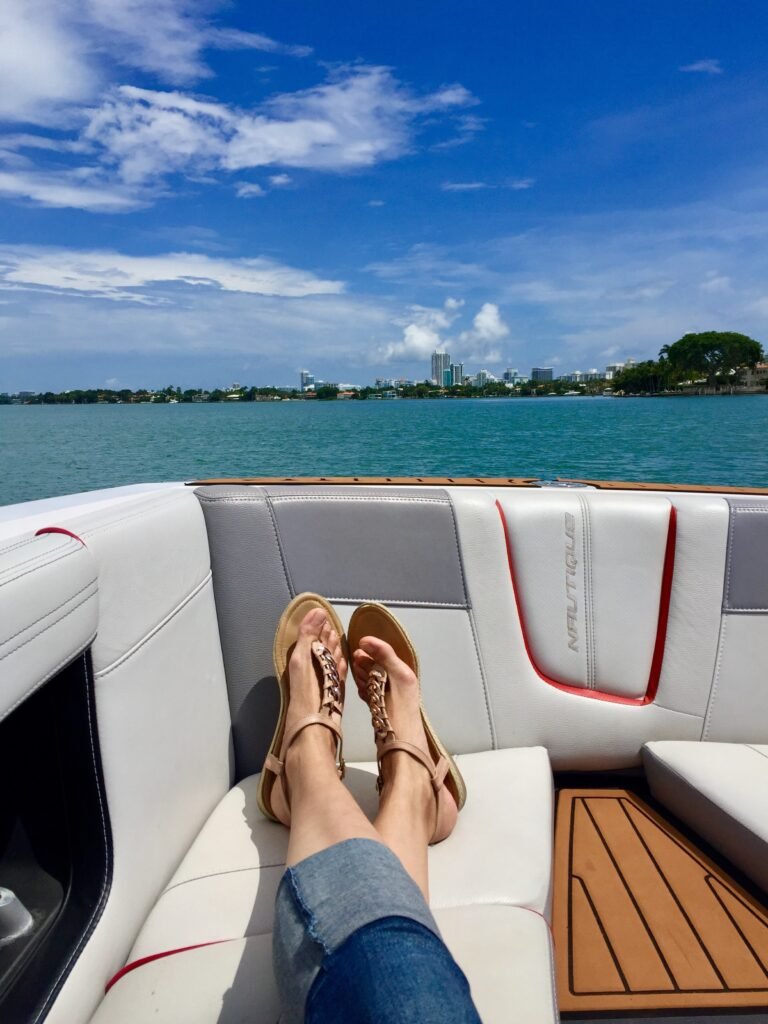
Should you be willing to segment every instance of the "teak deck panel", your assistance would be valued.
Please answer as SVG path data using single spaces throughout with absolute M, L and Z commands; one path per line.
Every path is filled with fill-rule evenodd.
M 638 798 L 624 790 L 562 790 L 559 795 L 555 843 L 555 885 L 553 920 L 559 1003 L 562 1012 L 670 1010 L 768 1006 L 768 913 L 757 901 Z

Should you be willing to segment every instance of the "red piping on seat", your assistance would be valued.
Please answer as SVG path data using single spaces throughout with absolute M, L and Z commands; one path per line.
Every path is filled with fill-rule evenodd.
M 38 529 L 34 535 L 37 536 L 48 534 L 60 534 L 68 536 L 80 542 L 84 546 L 86 546 L 84 540 L 76 534 L 66 528 L 52 526 Z
M 138 959 L 127 964 L 122 968 L 110 979 L 105 988 L 105 994 L 109 991 L 114 984 L 127 974 L 140 967 L 150 962 L 177 954 L 196 949 L 223 943 L 229 940 L 216 940 L 200 943 L 156 953 Z
M 527 632 L 516 580 L 511 542 L 506 519 L 501 503 L 497 500 L 496 505 L 500 516 L 505 539 L 509 569 L 519 621 L 527 655 L 533 668 L 543 681 L 560 690 L 577 696 L 632 706 L 643 706 L 653 702 L 657 692 L 664 655 L 674 567 L 676 540 L 676 509 L 674 505 L 670 506 L 669 525 L 663 567 L 656 638 L 647 687 L 644 696 L 637 698 L 625 697 L 602 691 L 579 687 L 558 681 L 544 674 L 536 663 Z

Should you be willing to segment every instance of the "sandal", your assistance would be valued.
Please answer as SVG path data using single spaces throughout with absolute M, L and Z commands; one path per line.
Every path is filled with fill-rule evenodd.
M 384 699 L 389 678 L 382 665 L 374 664 L 368 675 L 366 697 L 371 712 L 376 741 L 378 770 L 377 789 L 380 793 L 383 783 L 381 767 L 384 757 L 395 751 L 404 751 L 424 766 L 429 773 L 437 804 L 437 817 L 435 831 L 429 843 L 434 844 L 444 840 L 452 829 L 454 816 L 449 814 L 443 800 L 449 793 L 459 811 L 466 803 L 466 785 L 454 760 L 439 739 L 427 717 L 420 695 L 421 716 L 428 743 L 428 751 L 424 751 L 412 744 L 398 740 L 389 720 Z M 418 658 L 407 632 L 393 614 L 382 604 L 368 603 L 360 606 L 353 612 L 348 629 L 349 651 L 356 651 L 363 636 L 375 636 L 391 645 L 395 653 L 413 672 L 420 682 Z
M 311 725 L 322 725 L 336 736 L 336 758 L 339 777 L 344 778 L 345 765 L 342 754 L 342 732 L 340 724 L 344 700 L 344 685 L 340 679 L 335 660 L 326 646 L 318 638 L 311 643 L 311 654 L 318 677 L 319 691 L 319 708 L 317 713 L 303 717 L 286 733 L 285 724 L 289 702 L 289 661 L 298 636 L 299 626 L 308 612 L 315 608 L 321 608 L 344 646 L 344 629 L 335 611 L 325 599 L 312 593 L 303 593 L 292 600 L 282 614 L 275 635 L 273 650 L 274 667 L 280 690 L 280 712 L 274 735 L 262 769 L 257 792 L 258 807 L 266 817 L 286 825 L 290 825 L 290 802 L 284 768 L 287 750 L 302 730 Z M 285 809 L 274 807 L 273 792 L 278 779 L 282 781 Z

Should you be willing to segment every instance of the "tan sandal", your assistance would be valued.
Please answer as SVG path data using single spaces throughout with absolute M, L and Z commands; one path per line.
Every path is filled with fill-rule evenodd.
M 258 807 L 266 817 L 286 825 L 290 825 L 290 804 L 284 768 L 287 750 L 302 730 L 311 725 L 320 725 L 330 730 L 336 738 L 336 758 L 339 777 L 343 779 L 345 768 L 342 752 L 343 738 L 340 724 L 344 700 L 344 685 L 340 678 L 336 662 L 328 648 L 318 639 L 311 643 L 311 654 L 318 674 L 319 692 L 319 709 L 317 713 L 303 717 L 286 733 L 285 724 L 289 702 L 289 660 L 297 639 L 299 627 L 307 613 L 315 608 L 321 608 L 344 646 L 344 629 L 334 609 L 324 598 L 312 593 L 303 593 L 292 600 L 281 616 L 274 639 L 273 656 L 276 675 L 280 689 L 280 712 L 274 735 L 260 777 L 257 794 Z M 282 792 L 275 806 L 275 785 L 279 779 L 282 784 Z
M 368 675 L 366 697 L 371 712 L 376 742 L 378 771 L 377 788 L 380 793 L 382 786 L 382 759 L 394 751 L 404 751 L 424 766 L 429 774 L 437 804 L 437 817 L 435 831 L 429 843 L 434 844 L 444 840 L 452 829 L 456 818 L 445 801 L 449 793 L 459 811 L 466 803 L 466 785 L 454 760 L 439 739 L 427 717 L 420 695 L 421 716 L 429 747 L 426 752 L 412 744 L 398 740 L 389 720 L 384 699 L 389 678 L 382 665 L 374 664 Z M 396 654 L 414 673 L 420 684 L 418 656 L 404 627 L 385 606 L 377 603 L 367 603 L 358 607 L 353 614 L 348 629 L 349 651 L 355 651 L 364 636 L 373 636 L 390 644 Z

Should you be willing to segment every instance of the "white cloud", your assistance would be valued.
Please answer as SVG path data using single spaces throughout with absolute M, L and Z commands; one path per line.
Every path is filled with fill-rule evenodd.
M 449 192 L 459 192 L 478 191 L 494 187 L 483 181 L 457 182 L 446 181 L 441 184 L 441 190 Z
M 310 272 L 294 268 L 263 258 L 226 259 L 209 257 L 198 253 L 172 253 L 141 257 L 103 250 L 86 251 L 37 247 L 6 246 L 0 248 L 0 287 L 42 289 L 59 294 L 77 294 L 82 296 L 151 305 L 170 303 L 175 295 L 167 291 L 169 286 L 183 286 L 252 294 L 294 298 L 344 292 L 344 282 L 320 279 Z
M 273 97 L 256 109 L 246 111 L 176 92 L 162 92 L 129 86 L 118 87 L 91 115 L 83 137 L 100 149 L 103 162 L 115 170 L 122 181 L 137 189 L 156 183 L 173 172 L 192 174 L 237 170 L 278 165 L 335 172 L 362 168 L 403 155 L 411 148 L 419 117 L 428 112 L 440 112 L 455 104 L 471 102 L 463 87 L 446 88 L 425 96 L 414 96 L 384 67 L 354 67 L 335 72 L 327 82 L 313 88 Z
M 679 71 L 693 73 L 703 73 L 713 75 L 723 74 L 723 69 L 719 59 L 708 58 L 699 60 L 679 68 Z
M 531 177 L 522 177 L 520 178 L 514 178 L 508 179 L 505 183 L 506 187 L 515 190 L 526 190 L 531 188 L 535 183 L 536 179 Z
M 496 341 L 509 335 L 509 326 L 502 320 L 498 306 L 489 302 L 484 304 L 474 318 L 471 330 L 464 332 L 460 335 L 460 340 L 464 342 L 481 342 Z
M 394 321 L 403 327 L 401 340 L 388 343 L 380 347 L 374 357 L 377 361 L 388 362 L 395 358 L 406 359 L 412 358 L 423 359 L 445 344 L 441 332 L 451 327 L 459 314 L 464 301 L 449 297 L 441 307 L 427 307 L 416 304 L 408 308 L 407 317 Z
M 58 174 L 13 169 L 6 171 L 0 170 L 0 196 L 27 199 L 48 207 L 70 207 L 98 213 L 124 212 L 138 208 L 142 203 L 138 197 L 130 194 L 120 185 L 102 187 L 82 182 L 69 171 Z
M 374 208 L 381 207 L 385 204 L 383 200 L 377 199 L 372 199 L 368 201 L 367 205 Z
M 464 300 L 449 297 L 441 307 L 410 306 L 406 317 L 394 321 L 403 327 L 401 339 L 380 347 L 375 356 L 383 362 L 388 362 L 394 359 L 426 359 L 436 350 L 449 350 L 458 358 L 487 364 L 502 362 L 502 353 L 494 343 L 508 336 L 509 328 L 501 318 L 498 306 L 492 303 L 484 303 L 473 319 L 471 328 L 461 332 L 458 336 L 449 336 L 445 332 L 451 328 L 459 317 L 465 304 Z
M 501 350 L 494 344 L 509 335 L 510 329 L 501 317 L 499 309 L 496 304 L 488 302 L 483 304 L 473 320 L 471 329 L 463 332 L 459 335 L 459 342 L 464 346 L 464 350 L 468 354 L 464 357 L 469 361 L 487 364 L 500 362 L 504 359 Z
M 710 293 L 728 293 L 732 291 L 731 279 L 726 275 L 720 275 L 715 272 L 710 272 L 707 276 L 707 280 L 700 284 L 700 290 Z
M 268 194 L 263 187 L 255 183 L 250 183 L 242 182 L 237 184 L 236 189 L 236 194 L 238 198 L 246 198 L 263 197 Z
M 280 173 L 269 177 L 270 184 L 274 187 L 285 187 L 292 183 L 292 179 L 288 174 Z
M 313 52 L 311 47 L 303 45 L 289 45 L 278 42 L 262 34 L 243 31 L 237 29 L 212 27 L 203 32 L 204 42 L 209 46 L 227 50 L 248 49 L 285 55 L 297 57 L 307 57 Z M 259 71 L 272 71 L 274 67 L 263 68 Z
M 121 66 L 153 74 L 161 81 L 173 84 L 189 83 L 212 75 L 202 56 L 206 48 L 252 49 L 294 56 L 306 56 L 309 47 L 282 44 L 263 35 L 216 27 L 204 15 L 223 5 L 217 0 L 204 5 L 197 0 L 4 0 L 0 6 L 0 36 L 3 58 L 0 62 L 0 119 L 62 126 L 62 111 L 70 124 L 75 113 L 70 107 L 92 100 Z

